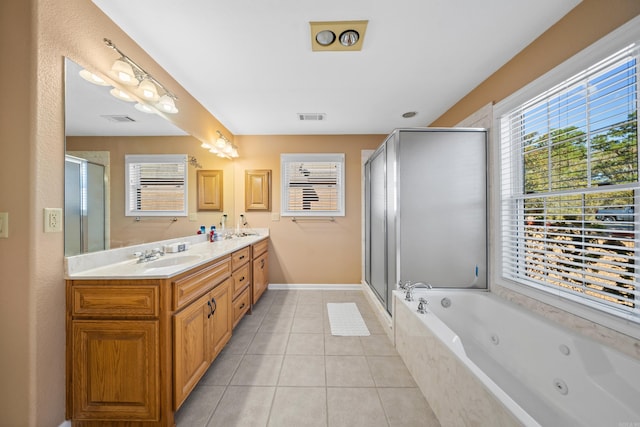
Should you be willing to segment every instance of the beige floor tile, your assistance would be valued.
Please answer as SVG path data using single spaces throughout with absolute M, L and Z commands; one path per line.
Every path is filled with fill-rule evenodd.
M 324 387 L 320 388 L 307 387 L 303 388 L 295 387 L 278 387 L 275 396 L 268 425 L 270 427 L 327 427 L 327 421 L 326 389 Z
M 246 354 L 277 354 L 281 355 L 285 353 L 289 335 L 288 333 L 264 333 L 260 332 L 255 335 L 253 340 L 247 349 Z
M 283 356 L 275 355 L 245 355 L 242 360 L 230 382 L 231 385 L 275 386 L 277 383 L 282 364 Z
M 226 387 L 218 386 L 209 386 L 201 384 L 194 389 L 188 398 L 181 407 L 175 414 L 176 427 L 183 427 L 206 426 L 219 401 L 222 397 Z
M 294 316 L 297 318 L 305 318 L 309 317 L 318 318 L 323 318 L 326 305 L 322 301 L 313 303 L 307 302 L 306 299 L 304 303 L 300 302 L 297 304 Z
M 208 427 L 213 427 L 266 426 L 275 393 L 275 387 L 237 387 L 229 386 L 225 392 L 220 403 L 211 417 Z
M 388 425 L 383 408 L 375 388 L 333 388 L 329 387 L 327 391 L 328 423 L 328 427 L 387 427 Z
M 417 387 L 416 383 L 402 360 L 399 356 L 366 356 L 372 376 L 377 387 Z
M 291 332 L 294 333 L 314 333 L 323 334 L 324 330 L 323 317 L 295 317 L 293 321 Z
M 230 381 L 241 361 L 243 356 L 227 352 L 226 349 L 219 354 L 201 380 L 199 384 L 224 386 L 228 385 Z
M 396 350 L 391 341 L 387 335 L 376 335 L 372 334 L 372 335 L 365 337 L 359 337 L 362 345 L 363 349 L 365 355 L 386 356 L 397 356 L 398 354 Z
M 318 386 L 326 386 L 325 371 L 325 365 L 324 356 L 302 355 L 286 355 L 284 359 L 278 382 L 278 386 L 293 386 L 297 387 Z
M 440 423 L 418 388 L 378 388 L 378 393 L 382 402 L 384 409 L 391 427 L 440 427 Z
M 297 303 L 293 302 L 285 302 L 283 303 L 276 303 L 272 304 L 267 314 L 267 317 L 293 317 L 296 311 Z
M 325 355 L 364 355 L 364 351 L 359 337 L 332 336 L 332 335 L 325 334 Z
M 324 343 L 325 337 L 321 334 L 301 334 L 293 333 L 290 334 L 286 350 L 286 354 L 299 355 L 324 355 Z
M 327 386 L 332 387 L 373 387 L 375 384 L 371 375 L 367 361 L 364 356 L 325 356 Z
M 282 317 L 266 315 L 257 332 L 266 333 L 290 333 L 293 322 L 293 316 L 289 317 Z

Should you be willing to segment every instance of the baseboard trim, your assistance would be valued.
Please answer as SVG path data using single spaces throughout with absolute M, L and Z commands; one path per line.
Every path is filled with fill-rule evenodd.
M 272 284 L 272 283 L 268 285 L 268 289 L 279 290 L 362 290 L 363 288 L 361 284 Z

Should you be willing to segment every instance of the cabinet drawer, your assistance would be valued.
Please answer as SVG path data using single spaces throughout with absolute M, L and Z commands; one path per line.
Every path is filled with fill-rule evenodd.
M 250 288 L 247 287 L 233 303 L 233 326 L 234 328 L 247 311 L 250 309 L 250 301 L 251 297 Z
M 261 241 L 254 244 L 253 245 L 253 258 L 255 258 L 261 254 L 267 251 L 268 247 L 268 239 L 265 239 Z
M 159 313 L 159 287 L 150 285 L 128 286 L 129 285 L 116 286 L 73 285 L 72 290 L 72 316 L 90 316 L 113 317 L 136 316 L 150 316 L 157 317 Z
M 214 264 L 182 277 L 173 282 L 172 291 L 172 300 L 173 309 L 175 310 L 194 300 L 207 291 L 230 276 L 231 271 L 231 267 L 230 257 L 227 257 Z
M 231 259 L 232 271 L 234 271 L 244 264 L 248 263 L 250 256 L 250 247 L 246 247 L 237 251 L 232 254 Z
M 233 298 L 236 298 L 239 293 L 250 283 L 250 265 L 247 263 L 236 271 L 234 271 L 232 275 L 233 281 L 233 293 L 232 291 Z

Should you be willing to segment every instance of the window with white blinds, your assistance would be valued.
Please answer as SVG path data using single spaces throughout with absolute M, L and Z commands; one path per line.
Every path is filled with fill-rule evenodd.
M 126 216 L 187 216 L 187 154 L 183 155 L 125 155 L 126 189 Z
M 327 154 L 281 154 L 281 181 L 282 185 L 281 210 L 281 216 L 344 216 L 344 199 L 345 195 L 344 188 L 344 153 L 329 153 Z
M 636 212 L 640 187 L 638 173 L 638 47 L 634 44 L 616 53 L 540 95 L 500 116 L 501 168 L 501 251 L 502 273 L 504 278 L 554 293 L 604 311 L 640 322 L 640 303 L 638 235 L 640 229 Z

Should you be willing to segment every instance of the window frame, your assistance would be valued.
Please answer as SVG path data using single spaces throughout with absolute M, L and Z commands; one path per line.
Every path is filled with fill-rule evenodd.
M 283 153 L 281 156 L 281 216 L 290 217 L 330 217 L 345 216 L 345 190 L 346 186 L 345 177 L 345 153 Z M 287 172 L 290 164 L 297 164 L 299 163 L 312 163 L 319 164 L 323 163 L 332 164 L 337 164 L 339 167 L 336 178 L 336 187 L 337 193 L 336 204 L 336 208 L 323 210 L 315 209 L 291 209 L 289 204 L 290 198 L 289 188 L 291 180 Z
M 188 210 L 188 163 L 187 154 L 126 154 L 125 159 L 125 216 L 144 217 L 158 217 L 169 216 L 173 217 L 182 216 L 187 216 Z M 129 167 L 134 164 L 184 164 L 182 178 L 183 182 L 182 197 L 182 203 L 183 209 L 179 210 L 144 210 L 132 209 L 130 204 L 132 185 L 131 180 L 134 179 L 131 175 Z
M 501 211 L 503 203 L 502 197 L 501 136 L 501 119 L 503 115 L 585 70 L 600 60 L 605 58 L 631 44 L 640 41 L 640 17 L 637 17 L 617 29 L 503 100 L 495 104 L 493 114 L 492 163 L 497 166 L 491 179 L 494 189 L 492 207 L 496 213 L 491 232 L 495 243 L 492 248 L 492 283 L 522 294 L 636 338 L 640 338 L 640 331 L 638 327 L 640 317 L 632 313 L 622 313 L 616 310 L 607 310 L 575 294 L 563 292 L 560 288 L 555 290 L 547 286 L 534 286 L 503 277 L 503 251 Z M 636 99 L 636 111 L 640 102 Z M 636 301 L 640 304 L 637 292 Z M 638 249 L 636 237 L 636 252 Z

